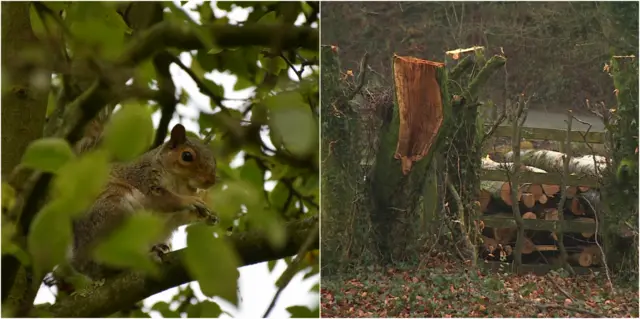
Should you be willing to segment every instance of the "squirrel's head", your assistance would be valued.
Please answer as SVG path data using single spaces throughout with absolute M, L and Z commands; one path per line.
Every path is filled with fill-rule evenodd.
M 178 124 L 173 127 L 171 133 L 170 140 L 164 144 L 163 149 L 164 156 L 162 156 L 163 166 L 173 174 L 187 181 L 189 185 L 193 190 L 200 189 L 206 189 L 212 187 L 216 181 L 216 161 L 209 147 L 196 138 L 191 138 L 186 136 L 186 131 L 183 125 Z

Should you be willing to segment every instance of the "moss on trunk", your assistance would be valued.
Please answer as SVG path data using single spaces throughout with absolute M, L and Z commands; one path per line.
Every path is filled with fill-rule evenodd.
M 409 170 L 396 156 L 399 142 L 401 116 L 400 101 L 408 101 L 417 102 L 407 95 L 412 94 L 419 95 L 429 90 L 420 87 L 426 83 L 430 83 L 434 79 L 423 79 L 426 81 L 417 81 L 415 86 L 402 90 L 396 81 L 396 101 L 390 120 L 384 122 L 380 132 L 380 144 L 372 180 L 372 196 L 374 203 L 374 207 L 371 218 L 375 228 L 376 243 L 381 261 L 387 263 L 398 261 L 408 261 L 418 257 L 418 250 L 421 244 L 419 238 L 421 237 L 419 223 L 421 214 L 419 202 L 420 197 L 426 184 L 429 163 L 434 151 L 430 151 L 415 161 L 409 159 L 412 163 Z M 446 120 L 450 105 L 447 90 L 447 75 L 444 66 L 433 66 L 436 71 L 435 77 L 438 87 L 444 119 Z M 433 138 L 434 143 L 430 146 L 430 150 L 437 149 L 440 130 Z M 406 104 L 406 108 L 424 108 L 428 105 Z M 429 121 L 429 119 L 413 119 L 423 121 Z M 421 132 L 426 135 L 434 132 Z M 406 154 L 411 157 L 418 154 Z

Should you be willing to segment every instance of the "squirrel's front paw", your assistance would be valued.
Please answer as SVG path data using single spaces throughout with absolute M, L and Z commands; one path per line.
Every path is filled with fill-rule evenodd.
M 162 244 L 157 244 L 153 246 L 150 252 L 151 257 L 155 262 L 162 263 L 164 260 L 164 256 L 170 252 L 171 248 L 168 244 L 164 243 L 160 243 Z
M 208 219 L 213 216 L 214 218 L 215 216 L 209 209 L 204 201 L 198 198 L 195 199 L 191 206 L 191 210 L 197 213 L 199 217 L 203 218 L 204 219 Z

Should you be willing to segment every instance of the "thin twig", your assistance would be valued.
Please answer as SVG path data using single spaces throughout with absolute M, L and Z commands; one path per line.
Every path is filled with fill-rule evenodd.
M 360 71 L 358 77 L 359 77 L 358 81 L 358 85 L 356 87 L 347 97 L 347 101 L 348 101 L 354 98 L 357 93 L 361 90 L 365 83 L 366 74 L 368 58 L 368 52 L 365 52 L 365 53 L 360 63 Z
M 571 275 L 575 275 L 573 268 L 569 264 L 567 259 L 568 257 L 564 242 L 562 224 L 564 217 L 563 210 L 567 197 L 566 192 L 568 175 L 569 173 L 569 164 L 571 156 L 571 136 L 572 120 L 573 118 L 571 110 L 568 110 L 566 137 L 562 147 L 564 153 L 563 160 L 563 171 L 561 185 L 561 197 L 558 206 L 559 217 L 558 230 L 556 231 L 557 237 L 557 241 L 560 252 L 562 265 Z
M 279 57 L 283 59 L 289 67 L 296 75 L 301 82 L 302 80 L 302 74 L 304 70 L 304 66 L 299 70 L 297 70 L 292 62 L 281 52 L 279 55 Z
M 280 295 L 290 282 L 298 270 L 298 266 L 304 257 L 306 252 L 308 251 L 311 245 L 315 240 L 319 233 L 319 226 L 317 222 L 316 222 L 302 246 L 300 248 L 295 258 L 289 265 L 281 277 L 284 282 L 280 282 L 280 286 L 273 298 L 263 317 L 263 318 L 267 318 L 273 309 Z
M 503 123 L 506 118 L 506 112 L 502 112 L 500 116 L 496 119 L 491 128 L 486 132 L 482 138 L 482 140 L 481 144 L 484 144 L 485 141 L 492 136 L 496 129 Z
M 607 278 L 608 286 L 607 288 L 609 289 L 611 293 L 614 293 L 614 288 L 613 283 L 611 279 L 609 268 L 607 262 L 606 256 L 602 247 L 598 239 L 599 223 L 599 217 L 595 207 L 592 204 L 587 198 L 583 198 L 585 203 L 586 202 L 594 213 L 595 221 L 595 232 L 594 236 L 595 242 L 598 247 L 600 251 L 603 265 L 605 269 L 605 274 Z
M 510 194 L 512 205 L 512 209 L 518 230 L 516 240 L 516 245 L 514 255 L 514 264 L 517 272 L 522 264 L 522 251 L 524 243 L 524 226 L 523 219 L 520 213 L 517 196 L 519 188 L 520 153 L 520 138 L 522 125 L 526 119 L 528 112 L 528 104 L 523 95 L 521 95 L 515 109 L 512 109 L 512 138 L 513 166 L 511 176 L 509 176 Z M 521 122 L 517 120 L 521 118 Z
M 177 56 L 173 56 L 171 62 L 178 66 L 189 75 L 189 76 L 196 84 L 201 92 L 211 98 L 221 109 L 221 111 L 227 113 L 225 114 L 230 114 L 229 110 L 222 104 L 224 98 L 217 95 L 204 83 L 192 69 L 184 64 Z

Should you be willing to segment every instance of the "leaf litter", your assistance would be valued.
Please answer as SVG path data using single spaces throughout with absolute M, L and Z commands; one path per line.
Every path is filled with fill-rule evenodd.
M 364 318 L 379 317 L 502 317 L 525 318 L 556 317 L 579 318 L 607 317 L 638 318 L 638 288 L 631 283 L 626 287 L 616 287 L 612 293 L 606 287 L 604 276 L 595 271 L 588 275 L 570 277 L 562 272 L 552 272 L 544 276 L 528 274 L 518 276 L 507 271 L 493 272 L 474 268 L 438 255 L 419 268 L 400 265 L 394 268 L 385 268 L 374 266 L 364 267 L 351 272 L 352 277 L 323 277 L 321 292 L 321 309 L 323 318 L 340 317 Z

